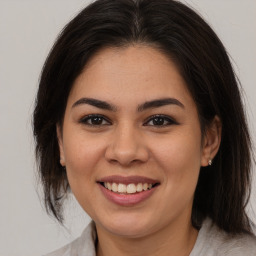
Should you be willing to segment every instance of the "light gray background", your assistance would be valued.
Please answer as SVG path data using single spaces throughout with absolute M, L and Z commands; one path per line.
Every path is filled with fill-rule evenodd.
M 54 220 L 49 218 L 44 211 L 38 197 L 38 187 L 35 176 L 34 147 L 31 126 L 31 115 L 33 108 L 33 102 L 42 65 L 51 46 L 60 30 L 82 7 L 90 1 L 74 0 L 0 0 L 0 175 L 0 256 L 40 255 L 55 249 L 71 241 L 79 234 L 89 220 L 74 200 L 70 200 L 66 213 L 67 219 L 65 228 L 59 226 Z M 233 59 L 233 63 L 243 85 L 246 95 L 245 100 L 254 141 L 256 141 L 255 129 L 256 125 L 256 46 L 256 0 L 190 0 L 186 1 L 200 12 L 213 27 L 223 42 Z M 248 210 L 252 219 L 256 220 L 252 210 L 256 211 L 255 193 L 256 181 Z

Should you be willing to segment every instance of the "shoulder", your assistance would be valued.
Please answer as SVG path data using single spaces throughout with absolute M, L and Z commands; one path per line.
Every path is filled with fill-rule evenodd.
M 240 255 L 249 256 L 256 256 L 256 237 L 252 235 L 243 234 L 234 236 L 227 233 L 221 230 L 215 225 L 214 225 L 210 219 L 206 219 L 203 224 L 198 236 L 195 246 L 190 255 L 191 256 L 207 255 L 208 256 L 242 256 Z
M 230 236 L 226 234 L 224 234 L 219 244 L 219 248 L 222 253 L 223 251 L 223 255 L 238 256 L 242 255 L 249 256 L 255 256 L 256 254 L 256 240 L 255 236 L 250 235 L 246 235 Z
M 79 256 L 81 255 L 94 256 L 96 255 L 95 251 L 96 231 L 94 222 L 90 222 L 88 226 L 86 227 L 81 236 L 72 242 L 57 250 L 50 253 L 44 256 Z

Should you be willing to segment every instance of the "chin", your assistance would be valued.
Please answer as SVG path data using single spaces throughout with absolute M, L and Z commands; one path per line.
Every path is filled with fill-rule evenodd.
M 99 225 L 107 231 L 117 236 L 124 237 L 136 238 L 145 236 L 153 232 L 153 226 L 149 224 L 153 222 L 146 219 L 148 218 L 138 218 L 130 216 L 126 214 L 126 216 L 124 217 L 114 217 L 110 219 L 108 219 L 104 222 L 98 223 Z

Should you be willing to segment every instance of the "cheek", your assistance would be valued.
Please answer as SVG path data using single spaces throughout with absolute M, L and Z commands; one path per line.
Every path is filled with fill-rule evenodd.
M 69 174 L 70 179 L 76 179 L 78 182 L 95 179 L 93 175 L 95 169 L 99 163 L 104 150 L 104 141 L 98 142 L 98 140 L 92 137 L 85 136 L 85 134 L 78 131 L 79 132 L 73 132 L 71 136 L 66 136 L 67 140 L 64 143 L 64 151 L 66 163 L 66 168 Z M 86 179 L 82 180 L 84 176 Z
M 200 138 L 201 134 L 196 130 L 191 130 L 182 131 L 179 133 L 173 134 L 170 138 L 163 140 L 154 151 L 155 158 L 163 170 L 166 178 L 166 182 L 170 188 L 176 187 L 177 191 L 182 190 L 186 190 L 190 187 L 192 191 L 196 185 L 200 169 L 201 157 L 201 142 Z
M 178 133 L 175 137 L 174 135 L 170 143 L 163 143 L 157 151 L 156 159 L 158 160 L 158 165 L 163 172 L 165 178 L 164 179 L 163 186 L 168 203 L 167 205 L 165 200 L 165 207 L 167 212 L 171 212 L 175 215 L 177 213 L 181 214 L 184 210 L 190 213 L 193 201 L 195 189 L 197 184 L 200 167 L 201 149 L 200 144 L 200 140 L 196 140 L 194 134 L 188 134 L 185 136 L 178 136 Z M 159 201 L 159 208 L 161 206 Z
M 66 164 L 67 177 L 72 191 L 74 195 L 84 210 L 89 214 L 91 213 L 91 207 L 97 199 L 95 191 L 96 187 L 95 185 L 98 166 L 100 165 L 101 158 L 102 154 L 103 143 L 97 143 L 97 140 L 88 137 L 81 133 L 75 132 L 70 137 L 66 136 L 67 140 L 64 143 L 64 150 L 65 154 Z
M 164 138 L 160 141 L 158 141 L 157 146 L 154 150 L 155 154 L 157 154 L 159 161 L 165 164 L 171 163 L 172 167 L 174 165 L 180 166 L 178 165 L 193 165 L 194 162 L 198 166 L 200 166 L 201 152 L 201 143 L 200 136 L 202 135 L 197 132 L 192 130 L 193 131 L 184 131 L 186 132 L 181 131 L 173 134 L 169 137 Z

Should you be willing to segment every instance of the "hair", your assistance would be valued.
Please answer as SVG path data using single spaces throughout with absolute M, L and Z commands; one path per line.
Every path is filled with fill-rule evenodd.
M 45 205 L 48 213 L 53 214 L 59 222 L 63 223 L 63 199 L 69 188 L 66 172 L 59 162 L 60 156 L 56 131 L 56 124 L 62 125 L 67 101 L 70 91 L 75 80 L 83 70 L 91 57 L 95 55 L 100 49 L 107 47 L 126 47 L 137 44 L 154 47 L 170 58 L 178 67 L 196 104 L 199 116 L 202 134 L 213 119 L 216 114 L 222 122 L 222 135 L 220 148 L 211 166 L 201 168 L 198 183 L 195 192 L 191 220 L 194 227 L 199 228 L 203 220 L 208 216 L 221 229 L 233 234 L 244 233 L 250 233 L 252 224 L 246 213 L 245 209 L 250 195 L 250 184 L 252 156 L 251 142 L 240 93 L 238 80 L 235 75 L 227 53 L 223 45 L 213 30 L 194 10 L 179 2 L 171 0 L 99 0 L 90 4 L 68 23 L 57 39 L 46 60 L 41 74 L 33 118 L 33 124 L 39 175 L 43 185 Z

